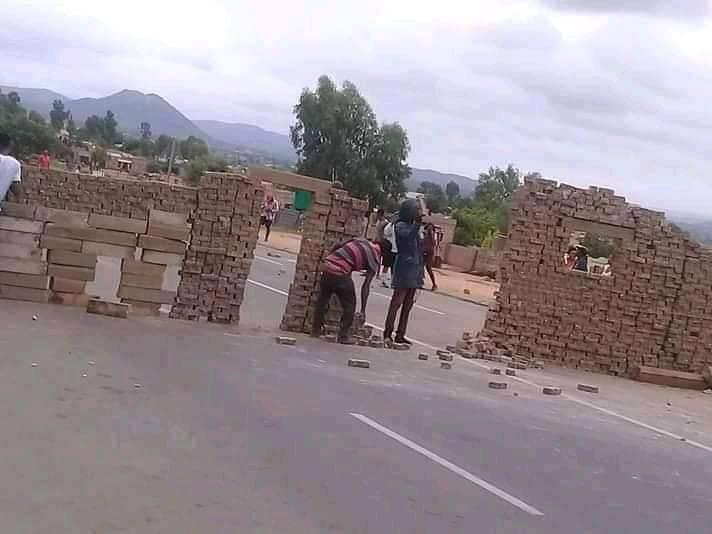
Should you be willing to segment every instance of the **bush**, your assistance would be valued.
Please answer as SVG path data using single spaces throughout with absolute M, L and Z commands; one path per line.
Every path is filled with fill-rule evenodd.
M 493 234 L 498 231 L 498 217 L 495 211 L 484 208 L 463 208 L 455 211 L 453 215 L 457 222 L 454 238 L 454 243 L 459 245 L 468 246 L 482 246 L 485 241 L 491 242 Z

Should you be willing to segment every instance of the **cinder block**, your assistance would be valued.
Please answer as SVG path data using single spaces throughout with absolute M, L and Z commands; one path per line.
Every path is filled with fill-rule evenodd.
M 147 220 L 112 216 L 91 213 L 88 220 L 90 226 L 98 228 L 138 234 L 142 234 L 146 233 L 147 225 Z
M 179 241 L 147 235 L 140 235 L 138 242 L 138 246 L 144 249 L 155 251 L 184 255 L 186 249 L 186 245 L 183 241 Z
M 118 245 L 128 247 L 135 247 L 137 242 L 137 238 L 135 234 L 110 230 L 76 227 L 71 227 L 59 226 L 55 224 L 48 223 L 44 232 L 49 236 L 58 237 Z
M 49 264 L 47 271 L 49 275 L 73 280 L 88 281 L 93 281 L 95 277 L 95 269 L 90 268 Z
M 578 384 L 577 386 L 577 390 L 590 393 L 597 393 L 600 391 L 599 390 L 598 386 L 583 384 Z
M 43 262 L 32 259 L 20 259 L 0 257 L 0 271 L 17 273 L 42 275 L 43 274 L 47 274 L 47 264 Z
M 542 392 L 545 395 L 556 396 L 561 395 L 562 391 L 560 387 L 550 386 L 547 386 L 543 387 Z
M 5 244 L 10 244 L 21 245 L 31 247 L 39 247 L 40 236 L 37 234 L 26 233 L 7 230 L 0 230 L 0 248 Z
M 51 250 L 48 255 L 48 263 L 53 264 L 71 266 L 84 267 L 94 269 L 96 265 L 97 259 L 96 255 L 60 250 Z
M 427 353 L 421 353 L 418 355 L 418 359 L 421 360 L 428 360 L 429 356 Z
M 129 312 L 129 316 L 151 316 L 156 317 L 160 316 L 161 303 L 154 303 L 142 302 L 129 299 L 122 299 L 122 302 L 130 305 Z
M 176 296 L 175 292 L 133 287 L 129 286 L 120 285 L 117 293 L 119 297 L 136 301 L 157 303 L 164 304 L 173 304 Z
M 147 276 L 135 275 L 128 273 L 122 273 L 121 278 L 121 285 L 150 289 L 161 289 L 163 282 L 163 276 Z
M 41 234 L 45 223 L 6 216 L 0 216 L 0 230 L 4 230 L 11 231 L 37 234 Z
M 638 381 L 673 387 L 698 390 L 703 390 L 708 387 L 706 382 L 702 375 L 674 370 L 657 368 L 645 366 L 637 366 L 633 368 L 632 377 Z
M 348 360 L 348 366 L 351 367 L 366 368 L 370 368 L 370 361 L 366 360 L 358 359 L 353 359 L 353 358 Z
M 190 233 L 190 228 L 186 226 L 174 226 L 151 222 L 149 222 L 147 234 L 154 236 L 183 241 L 188 241 Z
M 508 376 L 516 376 L 516 370 L 514 369 L 508 368 L 506 369 L 505 370 L 505 374 Z
M 149 212 L 149 223 L 156 223 L 171 226 L 186 226 L 187 220 L 187 213 L 182 213 L 168 212 L 155 209 L 151 209 Z
M 129 304 L 107 302 L 99 299 L 93 298 L 88 301 L 86 311 L 89 313 L 103 315 L 116 318 L 127 318 L 129 308 Z
M 87 241 L 83 241 L 81 247 L 81 252 L 88 254 L 92 254 L 96 256 L 102 256 L 120 258 L 134 258 L 136 249 L 134 246 L 124 246 Z
M 452 369 L 453 364 L 451 363 L 453 362 L 441 361 L 440 363 L 440 367 L 443 369 Z
M 497 368 L 493 368 L 491 369 L 490 370 L 490 374 L 497 375 L 501 375 L 501 369 Z
M 36 244 L 28 245 L 24 245 L 8 243 L 0 243 L 0 256 L 22 259 L 33 259 L 39 262 L 42 258 L 42 251 Z M 22 234 L 25 235 L 32 236 L 32 234 Z
M 438 351 L 438 356 L 439 360 L 452 362 L 454 360 L 454 356 L 451 352 L 447 351 Z
M 51 287 L 53 291 L 64 293 L 84 293 L 86 285 L 86 281 L 69 279 L 57 277 L 53 277 L 51 283 Z
M 276 336 L 276 341 L 278 344 L 291 346 L 296 345 L 296 338 L 284 336 Z
M 147 263 L 166 265 L 179 265 L 183 262 L 184 256 L 183 254 L 173 254 L 148 250 L 144 250 L 142 256 L 142 260 Z
M 5 299 L 47 303 L 49 299 L 49 291 L 45 289 L 38 289 L 6 285 L 0 285 L 0 298 Z
M 51 208 L 40 206 L 35 210 L 35 220 L 56 224 L 66 227 L 73 227 L 84 228 L 88 227 L 87 221 L 88 217 L 88 212 L 82 212 L 59 209 Z
M 39 289 L 48 289 L 49 277 L 45 275 L 37 275 L 8 272 L 0 272 L 0 285 L 5 285 L 30 288 Z
M 122 262 L 122 273 L 127 273 L 140 276 L 159 277 L 163 277 L 166 269 L 165 265 L 147 263 L 133 259 L 124 259 Z
M 491 381 L 488 383 L 488 387 L 492 389 L 501 390 L 507 389 L 508 385 L 506 382 L 501 382 Z
M 75 252 L 78 252 L 82 250 L 82 240 L 64 238 L 48 236 L 49 235 L 42 235 L 40 239 L 40 247 L 52 250 L 63 250 Z

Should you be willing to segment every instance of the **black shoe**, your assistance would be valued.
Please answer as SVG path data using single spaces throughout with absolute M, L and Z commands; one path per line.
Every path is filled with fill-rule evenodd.
M 397 343 L 404 343 L 410 345 L 414 344 L 409 340 L 402 336 L 396 336 L 395 340 L 393 340 Z

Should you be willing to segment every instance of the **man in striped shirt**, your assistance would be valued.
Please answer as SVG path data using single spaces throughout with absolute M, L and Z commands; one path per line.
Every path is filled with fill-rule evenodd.
M 354 283 L 351 277 L 352 272 L 367 271 L 361 290 L 361 312 L 364 316 L 371 283 L 378 271 L 381 260 L 381 249 L 379 243 L 373 243 L 364 238 L 354 238 L 336 245 L 325 259 L 323 264 L 320 285 L 320 293 L 316 306 L 312 332 L 312 336 L 319 337 L 322 332 L 326 312 L 332 294 L 336 294 L 340 302 L 343 312 L 341 319 L 338 341 L 344 344 L 354 344 L 349 334 L 350 329 L 353 322 L 356 305 L 356 296 Z

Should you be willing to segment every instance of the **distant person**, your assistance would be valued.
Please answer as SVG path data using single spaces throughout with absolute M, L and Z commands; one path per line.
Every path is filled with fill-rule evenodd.
M 432 291 L 436 291 L 438 287 L 436 283 L 435 275 L 433 270 L 435 258 L 436 242 L 436 236 L 435 227 L 431 222 L 424 225 L 424 236 L 423 243 L 424 263 L 425 267 L 432 283 Z
M 578 246 L 576 250 L 576 257 L 575 264 L 573 270 L 585 272 L 588 272 L 588 252 L 586 248 L 582 246 Z
M 386 288 L 391 288 L 391 277 L 397 254 L 397 246 L 394 231 L 394 222 L 388 221 L 383 230 L 384 235 L 383 246 L 383 269 L 382 286 Z
M 276 199 L 272 195 L 268 195 L 262 205 L 260 221 L 260 227 L 264 226 L 266 230 L 264 241 L 267 242 L 271 231 L 271 227 L 279 210 L 279 205 Z
M 49 170 L 51 162 L 49 152 L 45 149 L 42 154 L 39 157 L 39 167 L 44 170 Z
M 356 306 L 356 296 L 354 283 L 352 279 L 352 272 L 366 270 L 367 274 L 361 289 L 361 313 L 365 318 L 366 306 L 370 290 L 370 285 L 378 270 L 381 259 L 381 249 L 379 244 L 371 242 L 364 238 L 358 237 L 336 245 L 324 260 L 320 282 L 320 293 L 316 304 L 312 332 L 312 337 L 319 337 L 322 333 L 325 317 L 332 294 L 336 294 L 343 310 L 339 328 L 338 341 L 343 344 L 353 344 L 353 340 L 349 333 L 353 322 Z
M 0 132 L 0 201 L 4 200 L 12 185 L 21 181 L 21 166 L 18 160 L 9 155 L 12 143 L 12 140 L 9 135 Z
M 385 229 L 389 222 L 385 215 L 384 209 L 380 208 L 377 211 L 376 217 L 375 236 L 375 241 L 381 245 L 382 255 L 382 268 L 379 272 L 378 277 L 387 277 L 389 269 L 392 267 L 393 261 L 392 247 L 385 237 Z
M 576 262 L 576 246 L 570 246 L 564 256 L 564 263 L 568 270 L 573 270 Z
M 409 199 L 404 201 L 401 205 L 397 221 L 392 224 L 395 246 L 397 252 L 393 268 L 392 281 L 393 292 L 388 311 L 384 331 L 384 340 L 393 340 L 392 336 L 396 317 L 400 311 L 398 326 L 394 342 L 411 344 L 405 337 L 410 313 L 415 301 L 417 290 L 422 287 L 424 275 L 424 264 L 423 243 L 421 237 L 421 228 L 422 216 L 418 205 L 415 200 Z

